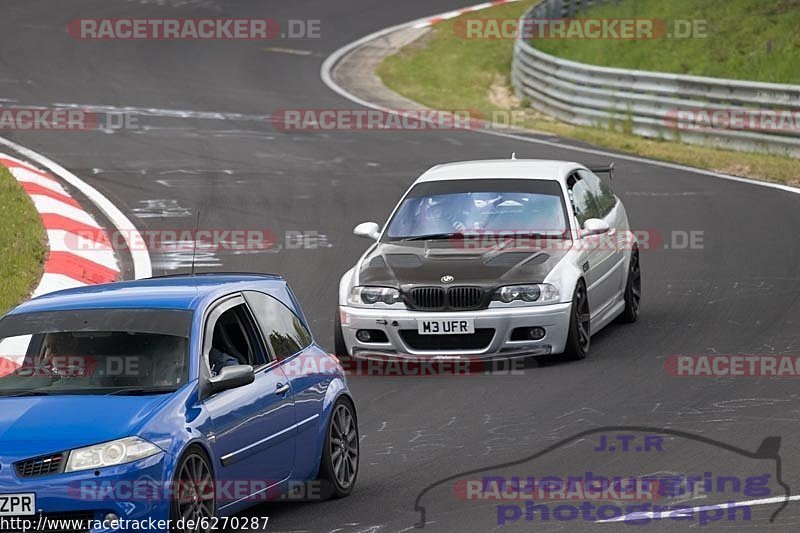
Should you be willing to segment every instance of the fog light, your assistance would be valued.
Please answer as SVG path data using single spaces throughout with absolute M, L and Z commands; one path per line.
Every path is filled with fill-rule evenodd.
M 367 330 L 361 329 L 363 330 L 357 330 L 355 335 L 358 341 L 362 343 L 388 343 L 388 338 L 386 334 L 383 330 L 375 329 L 371 329 Z
M 119 516 L 114 513 L 108 513 L 104 518 L 103 522 L 104 526 L 108 529 L 118 529 L 119 520 Z
M 528 335 L 530 339 L 535 340 L 539 340 L 544 337 L 546 333 L 544 328 L 540 327 L 533 327 L 528 329 Z

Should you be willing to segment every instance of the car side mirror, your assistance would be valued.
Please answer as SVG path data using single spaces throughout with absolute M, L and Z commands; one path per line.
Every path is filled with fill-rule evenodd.
M 594 218 L 590 218 L 585 221 L 583 227 L 584 232 L 584 236 L 604 234 L 609 232 L 610 228 L 609 224 L 605 221 L 601 219 Z
M 380 228 L 378 224 L 374 222 L 365 222 L 360 224 L 359 224 L 354 228 L 353 233 L 358 236 L 363 237 L 369 238 L 377 241 L 380 236 Z
M 209 379 L 208 386 L 209 394 L 215 394 L 230 389 L 241 387 L 253 383 L 255 379 L 255 375 L 253 367 L 249 365 L 235 365 L 223 367 L 220 371 L 219 374 Z

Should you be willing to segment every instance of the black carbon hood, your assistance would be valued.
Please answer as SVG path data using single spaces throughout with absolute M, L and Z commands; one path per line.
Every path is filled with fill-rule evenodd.
M 429 285 L 443 285 L 442 276 L 452 276 L 451 285 L 468 285 L 491 287 L 519 283 L 541 283 L 569 249 L 569 241 L 542 249 L 516 249 L 500 246 L 477 249 L 459 245 L 459 241 L 421 241 L 397 243 L 379 243 L 362 262 L 359 277 L 359 285 L 389 286 L 403 289 L 414 286 Z

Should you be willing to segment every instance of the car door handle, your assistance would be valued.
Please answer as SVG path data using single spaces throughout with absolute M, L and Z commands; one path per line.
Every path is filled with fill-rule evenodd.
M 278 395 L 282 395 L 286 393 L 290 390 L 290 385 L 288 384 L 289 383 L 285 384 L 278 383 L 276 387 L 276 394 Z

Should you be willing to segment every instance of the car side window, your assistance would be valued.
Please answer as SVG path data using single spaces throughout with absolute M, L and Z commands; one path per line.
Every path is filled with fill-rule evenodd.
M 298 316 L 293 313 L 287 306 L 271 296 L 255 291 L 245 291 L 244 295 L 253 312 L 265 338 L 278 360 L 282 360 L 295 354 L 309 346 L 313 341 L 310 333 Z
M 592 218 L 596 218 L 596 205 L 593 201 L 589 188 L 589 184 L 577 175 L 573 175 L 569 180 L 573 183 L 570 189 L 570 194 L 573 207 L 576 218 L 580 227 L 583 227 L 585 220 Z
M 207 354 L 209 366 L 213 375 L 218 374 L 223 367 L 237 365 L 249 365 L 256 367 L 266 364 L 266 357 L 260 347 L 256 327 L 245 304 L 241 303 L 226 310 L 218 317 L 213 327 L 211 346 Z
M 604 218 L 610 213 L 616 204 L 617 200 L 613 192 L 609 186 L 593 173 L 585 170 L 579 170 L 578 174 L 581 180 L 586 186 L 587 194 L 591 199 L 595 207 L 597 216 L 588 218 Z

